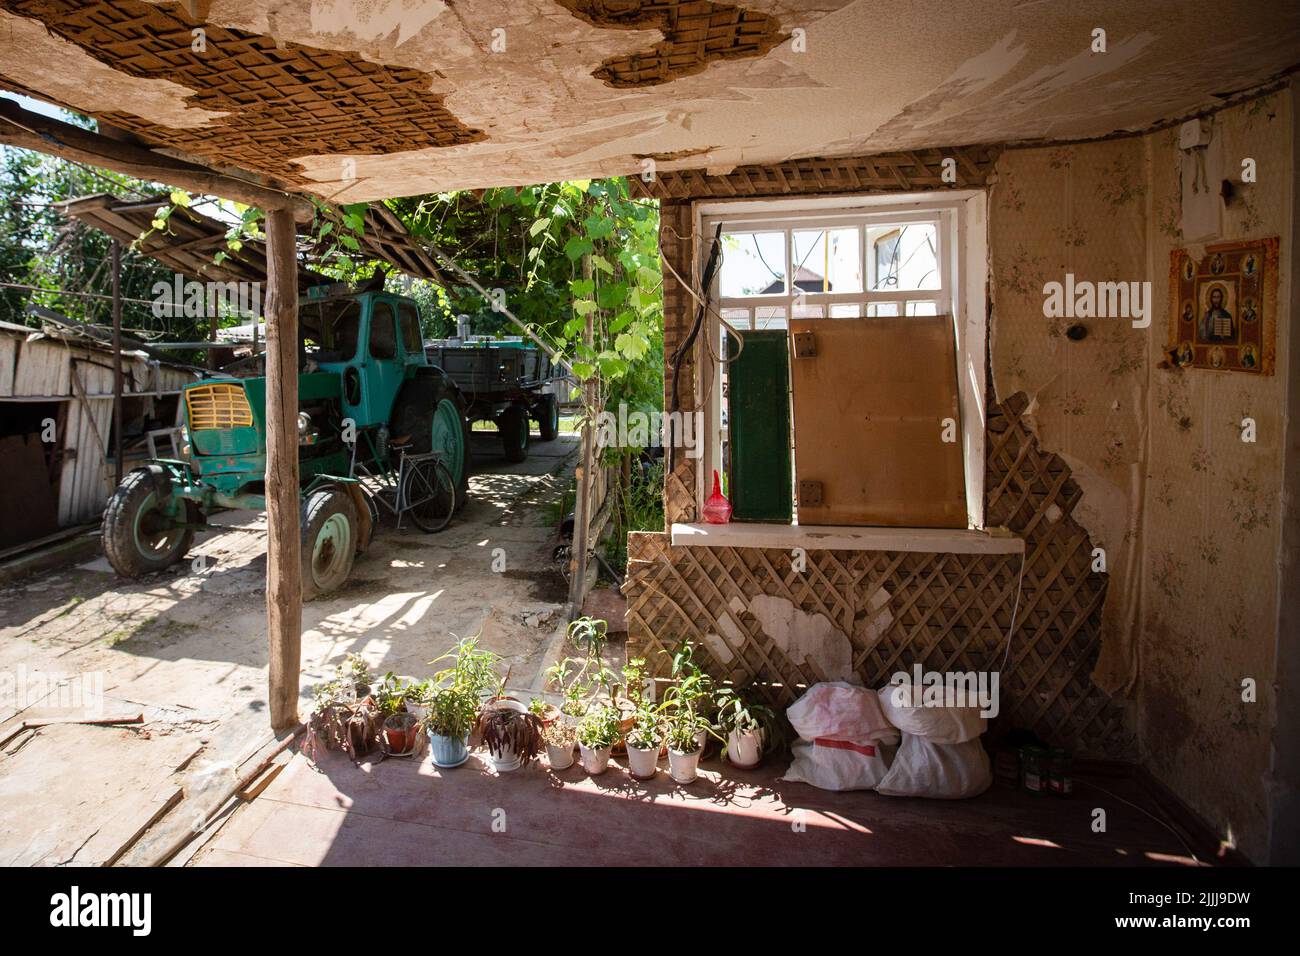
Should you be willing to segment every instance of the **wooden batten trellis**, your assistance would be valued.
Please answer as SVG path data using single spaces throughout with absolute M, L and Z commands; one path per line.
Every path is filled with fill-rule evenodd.
M 1028 400 L 1019 392 L 989 411 L 987 462 L 987 519 L 990 526 L 1004 525 L 1026 540 L 1022 583 L 1020 555 L 809 550 L 806 570 L 797 572 L 783 550 L 672 546 L 666 533 L 641 533 L 629 538 L 628 616 L 629 653 L 644 654 L 657 677 L 667 675 L 668 653 L 684 638 L 695 642 L 704 667 L 720 679 L 761 685 L 772 703 L 787 706 L 810 684 L 827 678 L 812 658 L 793 659 L 765 634 L 748 605 L 757 594 L 784 598 L 801 611 L 823 615 L 850 641 L 853 672 L 868 686 L 882 686 L 894 672 L 920 664 L 927 670 L 1001 671 L 1001 727 L 1026 727 L 1047 740 L 1086 754 L 1119 758 L 1131 756 L 1134 743 L 1121 705 L 1092 685 L 1090 674 L 1099 650 L 1101 609 L 1108 579 L 1091 571 L 1091 543 L 1070 514 L 1082 496 L 1060 456 L 1042 452 L 1023 417 Z M 1010 626 L 1019 584 L 1020 596 L 1014 632 Z

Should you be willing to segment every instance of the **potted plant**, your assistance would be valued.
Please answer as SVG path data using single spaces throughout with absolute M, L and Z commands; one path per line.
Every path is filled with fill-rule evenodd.
M 657 771 L 657 765 L 664 736 L 661 715 L 657 709 L 643 703 L 642 707 L 636 713 L 632 727 L 625 736 L 629 771 L 637 780 L 648 780 L 653 778 Z
M 499 772 L 511 772 L 532 761 L 542 746 L 542 720 L 518 701 L 500 699 L 482 709 L 479 717 L 478 728 L 483 743 L 487 748 L 495 769 Z
M 374 678 L 365 659 L 359 653 L 348 653 L 345 658 L 335 669 L 336 680 L 352 685 L 355 690 L 356 697 L 361 700 L 370 695 Z
M 468 759 L 469 738 L 478 723 L 483 695 L 500 686 L 496 667 L 500 658 L 492 652 L 477 650 L 477 636 L 465 639 L 431 663 L 451 660 L 451 665 L 438 672 L 433 679 L 425 725 L 428 731 L 434 764 L 443 768 L 459 766 Z
M 559 708 L 540 697 L 532 697 L 528 706 L 528 711 L 538 717 L 545 728 L 556 722 L 561 716 Z
M 694 660 L 694 646 L 687 640 L 673 655 L 670 673 L 673 682 L 663 696 L 667 707 L 677 714 L 688 710 L 701 752 L 707 743 L 710 723 L 704 717 L 713 707 L 714 681 Z
M 552 770 L 563 770 L 571 767 L 574 761 L 574 754 L 577 731 L 577 725 L 558 720 L 544 727 L 542 737 L 545 744 L 549 763 Z
M 602 773 L 608 768 L 613 748 L 620 736 L 620 725 L 619 712 L 610 705 L 595 705 L 588 709 L 577 728 L 577 737 L 582 765 L 587 772 L 593 776 Z
M 386 751 L 389 755 L 404 756 L 415 752 L 419 739 L 419 722 L 416 716 L 408 712 L 407 701 L 413 685 L 403 681 L 390 672 L 372 687 L 372 695 L 382 719 L 382 733 Z
M 716 722 L 719 735 L 724 738 L 723 757 L 738 769 L 752 769 L 760 763 L 765 753 L 775 743 L 779 726 L 775 712 L 770 708 L 756 701 L 751 692 L 724 686 L 713 698 L 717 707 Z
M 670 776 L 678 784 L 690 784 L 697 778 L 699 760 L 703 752 L 702 735 L 707 735 L 709 730 L 708 721 L 687 707 L 674 712 L 666 731 Z

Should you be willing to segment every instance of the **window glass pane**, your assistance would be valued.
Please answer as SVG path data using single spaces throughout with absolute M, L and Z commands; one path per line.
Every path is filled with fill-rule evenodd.
M 418 355 L 423 349 L 421 327 L 417 310 L 408 303 L 400 303 L 399 308 L 399 318 L 405 351 L 409 355 Z
M 796 288 L 811 293 L 834 292 L 862 292 L 860 233 L 856 227 L 824 230 L 797 230 L 792 233 L 792 246 Z
M 742 308 L 724 308 L 720 310 L 720 315 L 728 322 L 738 330 L 746 330 L 750 328 L 749 319 L 749 310 Z M 722 330 L 725 335 L 725 328 Z
M 722 237 L 721 296 L 736 297 L 767 294 L 783 294 L 787 291 L 785 232 L 743 233 L 724 233 Z
M 830 318 L 861 318 L 863 305 L 857 303 L 839 303 L 830 306 Z
M 797 319 L 818 319 L 825 318 L 825 307 L 821 305 L 809 305 L 796 300 L 793 309 L 793 316 Z
M 370 356 L 379 359 L 393 359 L 396 355 L 396 337 L 393 311 L 387 303 L 377 301 L 373 307 L 370 335 Z
M 872 317 L 899 316 L 899 311 L 900 303 L 894 302 L 879 302 L 867 304 L 867 316 Z
M 906 315 L 911 316 L 933 316 L 938 314 L 937 304 L 932 301 L 909 301 L 907 304 Z
M 352 360 L 357 351 L 361 313 L 361 302 L 356 299 L 338 299 L 319 303 L 309 303 L 300 309 L 301 334 L 307 354 L 317 362 L 340 362 Z
M 781 329 L 788 328 L 784 307 L 760 307 L 755 310 L 755 328 L 760 330 L 769 329 Z
M 899 226 L 868 227 L 869 256 L 872 264 L 872 289 L 884 291 L 936 290 L 941 287 L 937 256 L 937 234 L 935 224 L 908 224 Z

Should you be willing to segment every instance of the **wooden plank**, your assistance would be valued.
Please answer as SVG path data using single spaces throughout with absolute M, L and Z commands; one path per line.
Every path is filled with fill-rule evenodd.
M 965 528 L 967 521 L 954 336 L 951 315 L 861 319 L 796 319 L 791 322 L 791 369 L 795 426 L 796 483 L 820 482 L 821 504 L 801 491 L 798 507 L 799 525 L 860 525 Z M 801 335 L 811 334 L 814 355 L 799 358 Z
M 729 496 L 734 508 L 733 519 L 737 521 L 775 521 L 790 523 L 792 511 L 790 436 L 789 367 L 786 330 L 748 332 L 744 334 L 744 346 L 738 357 L 728 364 Z M 728 355 L 735 355 L 739 344 L 728 334 Z

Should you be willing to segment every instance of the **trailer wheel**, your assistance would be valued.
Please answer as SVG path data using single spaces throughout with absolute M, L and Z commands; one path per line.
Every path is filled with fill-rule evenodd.
M 324 488 L 311 493 L 303 503 L 302 530 L 302 584 L 303 600 L 308 601 L 337 589 L 345 583 L 352 569 L 357 546 L 358 524 L 351 497 L 339 488 Z
M 557 400 L 555 394 L 545 394 L 535 408 L 536 416 L 539 423 L 540 437 L 542 441 L 554 441 L 559 435 L 559 412 Z
M 194 530 L 186 528 L 175 528 L 162 509 L 152 475 L 142 468 L 128 474 L 109 501 L 105 511 L 102 527 L 102 539 L 106 558 L 119 575 L 129 578 L 138 578 L 148 573 L 162 570 L 182 559 L 193 542 Z
M 521 405 L 511 405 L 502 412 L 496 422 L 503 444 L 504 457 L 510 462 L 522 462 L 526 459 L 529 439 L 529 420 L 527 410 Z

